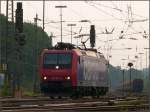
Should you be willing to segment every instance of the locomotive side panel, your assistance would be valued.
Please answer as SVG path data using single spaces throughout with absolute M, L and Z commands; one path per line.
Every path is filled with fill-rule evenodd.
M 77 76 L 78 80 L 78 86 L 96 87 L 108 87 L 108 78 L 106 65 L 107 64 L 103 63 L 103 60 L 96 58 L 85 56 L 81 56 L 79 60 L 81 62 L 78 62 L 78 72 Z

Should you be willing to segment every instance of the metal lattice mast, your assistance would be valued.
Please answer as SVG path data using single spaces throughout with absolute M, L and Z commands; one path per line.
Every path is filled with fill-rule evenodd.
M 2 61 L 1 57 L 2 58 L 1 45 L 2 41 L 1 43 L 2 38 L 1 40 L 2 34 L 1 28 L 2 29 L 1 21 L 2 23 L 1 18 L 1 0 L 0 1 L 0 67 L 2 67 L 1 64 L 2 66 L 1 59 Z
M 38 57 L 38 34 L 37 36 L 38 31 L 37 33 L 38 27 L 38 21 L 40 21 L 42 20 L 38 18 L 38 14 L 36 14 L 36 17 L 34 19 L 35 29 L 35 33 L 36 37 L 34 50 L 35 62 L 35 64 L 32 64 L 36 66 L 33 66 L 34 74 L 33 72 L 34 76 L 33 88 L 33 92 L 36 93 L 37 91 L 37 77 L 36 77 L 38 69 L 38 59 L 37 61 Z
M 9 21 L 14 23 L 14 13 L 12 12 L 14 12 L 13 8 L 14 9 L 13 5 L 14 7 L 13 2 L 13 0 L 7 0 L 6 3 L 6 15 L 8 23 Z
M 45 0 L 43 0 L 43 32 L 44 32 L 45 28 Z M 44 34 L 44 33 L 43 33 L 43 34 Z
M 1 0 L 0 1 L 0 15 L 1 13 Z
M 11 95 L 12 95 L 12 87 L 10 81 L 11 77 L 8 72 L 8 47 L 9 43 L 8 45 L 8 40 L 14 33 L 14 23 L 13 25 L 14 21 L 14 16 L 13 11 L 14 13 L 13 7 L 14 3 L 13 5 L 13 0 L 7 0 L 6 3 L 6 31 L 5 36 L 6 34 L 5 38 L 6 36 L 5 40 L 6 38 L 5 43 L 5 69 L 6 67 L 5 72 L 6 76 L 5 74 L 5 80 L 7 84 L 8 82 L 8 94 Z

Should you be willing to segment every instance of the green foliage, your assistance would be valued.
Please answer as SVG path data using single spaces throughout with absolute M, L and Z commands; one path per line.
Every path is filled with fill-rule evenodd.
M 122 82 L 123 84 L 123 72 L 121 68 L 112 66 L 113 65 L 110 65 L 109 70 L 109 75 L 111 82 L 111 87 L 114 88 L 118 87 Z M 142 72 L 142 71 L 134 69 L 131 69 L 131 78 L 132 80 L 137 78 L 144 79 L 145 81 L 143 73 Z M 124 73 L 124 78 L 125 82 L 128 82 L 130 79 L 130 71 L 129 70 L 125 70 Z
M 145 85 L 144 91 L 145 93 L 149 93 L 150 95 L 150 80 L 148 76 L 146 76 L 144 85 Z
M 9 95 L 8 90 L 8 83 L 6 82 L 4 82 L 4 85 L 2 87 L 2 94 L 1 92 L 2 96 L 8 96 Z
M 30 91 L 34 90 L 33 89 L 33 84 L 36 79 L 36 85 L 39 86 L 39 72 L 38 74 L 39 60 L 40 54 L 43 48 L 47 48 L 51 47 L 51 38 L 50 40 L 46 32 L 43 32 L 42 28 L 38 26 L 38 27 L 30 23 L 24 23 L 23 28 L 24 29 L 23 31 L 26 37 L 25 36 L 26 44 L 23 46 L 19 46 L 15 39 L 16 35 L 15 34 L 15 30 L 13 29 L 15 26 L 14 24 L 10 23 L 9 24 L 8 34 L 6 36 L 6 17 L 2 15 L 0 15 L 0 40 L 1 54 L 0 54 L 2 58 L 0 60 L 1 63 L 5 63 L 6 57 L 6 47 L 7 49 L 7 53 L 8 71 L 8 75 L 10 76 L 11 82 L 9 83 L 17 83 L 18 80 L 16 76 L 18 75 L 20 79 L 20 85 L 24 88 Z M 4 94 L 7 90 L 6 87 L 4 87 Z M 18 47 L 20 50 L 20 52 L 17 51 Z M 6 38 L 7 40 L 7 47 L 6 44 Z M 19 57 L 20 55 L 21 57 L 21 58 Z M 8 85 L 6 84 L 5 84 L 6 86 Z

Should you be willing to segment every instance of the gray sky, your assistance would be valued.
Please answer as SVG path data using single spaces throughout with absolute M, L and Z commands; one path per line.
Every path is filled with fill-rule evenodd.
M 73 2 L 65 1 L 61 2 L 57 1 L 46 1 L 45 23 L 45 30 L 49 36 L 52 32 L 54 36 L 58 37 L 53 39 L 54 44 L 60 40 L 60 10 L 54 6 L 58 5 L 65 5 L 68 7 L 63 9 L 63 20 L 66 22 L 63 22 L 63 36 L 63 41 L 70 42 L 70 28 L 66 24 L 73 23 L 77 24 L 73 28 L 73 32 L 76 32 L 77 34 L 72 36 L 76 36 L 79 34 L 79 30 L 82 28 L 81 34 L 89 34 L 90 26 L 92 24 L 94 24 L 96 29 L 96 48 L 100 48 L 100 52 L 104 53 L 105 57 L 111 54 L 110 63 L 116 66 L 120 66 L 127 65 L 128 61 L 135 60 L 135 55 L 138 55 L 139 57 L 134 64 L 138 69 L 146 67 L 146 55 L 148 58 L 148 53 L 143 49 L 148 47 L 148 39 L 143 38 L 144 30 L 149 35 L 149 5 L 148 1 L 87 1 L 89 2 L 81 1 L 71 1 Z M 42 1 L 23 1 L 24 17 L 24 22 L 34 22 L 33 19 L 37 13 L 42 20 Z M 110 32 L 114 28 L 113 34 L 104 34 L 106 27 Z M 90 20 L 92 23 L 82 23 L 78 21 L 85 19 Z M 2 5 L 2 13 L 5 13 L 5 3 L 3 0 Z M 126 39 L 121 39 L 118 37 L 122 36 L 121 31 L 124 31 L 123 36 Z M 73 43 L 77 45 L 77 40 L 73 37 Z M 129 26 L 129 20 L 136 21 Z M 42 22 L 39 21 L 37 25 L 42 26 Z M 103 41 L 112 40 L 112 39 L 120 39 L 112 41 L 106 42 Z M 138 40 L 131 40 L 126 38 L 135 38 Z M 140 57 L 139 52 L 145 53 Z M 132 48 L 132 50 L 125 50 L 125 48 Z M 112 48 L 111 51 L 105 50 L 108 48 Z M 142 22 L 140 21 L 147 19 L 147 21 Z M 131 5 L 131 11 L 130 9 L 128 15 L 128 8 L 129 10 Z M 89 37 L 84 37 L 83 41 L 84 40 Z M 120 59 L 129 59 L 124 61 Z M 132 17 L 130 13 L 130 12 L 132 12 Z M 89 44 L 87 42 L 87 47 Z M 142 64 L 140 63 L 142 59 Z M 15 5 L 16 10 L 16 2 Z

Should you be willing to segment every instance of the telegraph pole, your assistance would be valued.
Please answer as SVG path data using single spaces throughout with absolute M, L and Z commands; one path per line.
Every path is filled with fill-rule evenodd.
M 0 15 L 1 13 L 1 0 L 0 1 Z
M 45 0 L 43 0 L 43 33 L 44 35 L 45 25 L 44 27 L 45 23 Z
M 67 25 L 71 27 L 71 45 L 72 43 L 72 26 L 76 26 L 76 24 L 69 24 Z
M 2 67 L 1 59 L 2 55 L 1 50 L 1 41 L 2 39 L 1 40 L 2 34 L 2 30 L 1 32 L 2 27 L 1 22 L 2 22 L 1 17 L 1 0 L 0 1 L 0 67 Z
M 61 43 L 62 41 L 62 8 L 66 8 L 68 6 L 55 6 L 55 8 L 60 8 L 60 20 L 61 32 L 60 31 L 61 39 Z
M 150 33 L 149 35 L 149 82 L 150 80 Z
M 25 38 L 25 34 L 23 32 L 23 15 L 22 2 L 17 2 L 16 17 L 15 30 L 16 34 L 15 39 L 17 43 L 17 49 L 18 55 L 16 55 L 18 63 L 17 64 L 17 73 L 18 71 L 16 79 L 17 82 L 16 85 L 16 95 L 19 97 L 21 97 L 21 77 L 23 74 L 22 69 L 23 69 L 22 65 L 23 67 L 22 58 L 23 58 L 22 53 L 22 48 L 25 44 L 26 43 Z
M 36 14 L 36 17 L 34 18 L 35 30 L 36 37 L 35 46 L 34 50 L 35 48 L 35 54 L 34 52 L 35 56 L 35 63 L 33 63 L 33 67 L 34 69 L 32 70 L 36 71 L 34 73 L 34 78 L 33 81 L 34 79 L 33 86 L 33 92 L 36 93 L 37 89 L 37 77 L 36 73 L 37 71 L 37 67 L 38 63 L 37 62 L 38 48 L 38 44 L 37 31 L 37 22 L 42 20 L 38 18 L 38 14 Z M 44 32 L 43 31 L 43 33 L 44 33 Z M 35 65 L 34 66 L 34 64 L 35 64 Z
M 14 16 L 13 11 L 14 13 L 13 8 L 13 0 L 7 0 L 6 3 L 6 27 L 5 38 L 6 36 L 5 41 L 5 63 L 3 65 L 5 69 L 5 85 L 8 89 L 8 94 L 11 95 L 12 95 L 11 90 L 12 90 L 11 77 L 9 73 L 8 72 L 8 38 L 12 36 L 14 33 L 14 25 L 13 27 L 14 20 Z M 9 23 L 10 21 L 12 24 L 12 25 Z
M 141 52 L 139 53 L 140 57 L 140 62 L 141 74 L 142 79 L 143 77 L 142 76 L 143 72 L 142 63 L 142 55 L 145 54 Z
M 150 33 L 149 35 L 149 84 L 150 82 Z M 150 88 L 149 90 L 149 102 L 150 100 Z M 149 3 L 150 5 L 150 2 Z M 149 24 L 149 26 L 150 26 L 150 25 Z M 149 105 L 149 107 L 150 107 L 150 106 Z
M 123 97 L 124 95 L 124 88 L 126 87 L 124 87 L 125 75 L 125 70 L 124 69 L 122 70 L 123 76 Z
M 134 64 L 130 62 L 131 63 L 128 63 L 129 68 L 130 66 L 130 95 L 132 91 L 132 84 L 131 80 L 132 82 L 131 75 L 131 68 L 133 65 Z
M 148 61 L 147 57 L 148 59 L 147 54 L 148 56 L 147 50 L 149 50 L 150 48 L 144 48 L 146 51 L 145 55 L 146 54 L 146 68 L 150 68 L 148 66 L 148 62 L 147 61 Z M 149 79 L 150 79 L 150 76 L 149 71 L 145 73 L 147 74 Z

